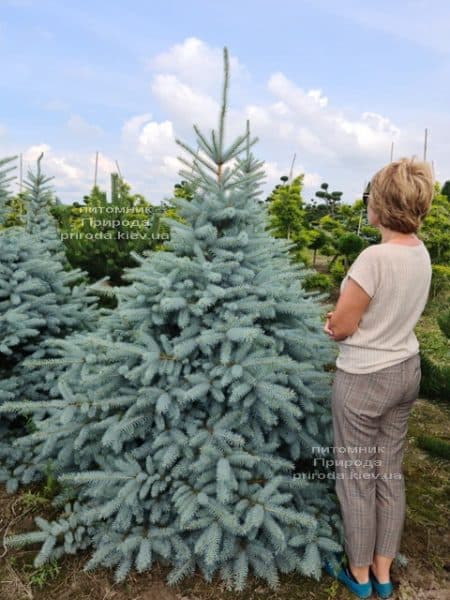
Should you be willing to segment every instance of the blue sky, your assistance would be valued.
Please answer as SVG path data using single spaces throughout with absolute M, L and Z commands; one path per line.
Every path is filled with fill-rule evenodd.
M 219 2 L 167 0 L 163 2 L 83 0 L 71 3 L 49 0 L 0 0 L 0 156 L 22 153 L 24 170 L 34 166 L 36 158 L 44 151 L 43 166 L 63 203 L 82 199 L 93 185 L 95 152 L 99 151 L 99 185 L 109 189 L 109 173 L 116 168 L 115 161 L 134 192 L 143 193 L 153 204 L 168 196 L 182 166 L 176 157 L 185 153 L 175 142 L 175 137 L 195 146 L 193 122 L 206 132 L 217 124 L 223 73 L 222 47 L 227 46 L 231 59 L 230 105 L 225 136 L 229 142 L 244 131 L 246 118 L 260 141 L 252 150 L 265 164 L 267 193 L 289 169 L 295 152 L 295 174 L 305 173 L 304 199 L 309 200 L 323 181 L 344 192 L 344 201 L 351 202 L 358 197 L 365 182 L 390 160 L 390 147 L 394 141 L 394 159 L 403 156 L 423 156 L 424 128 L 428 127 L 428 159 L 433 162 L 436 179 L 443 183 L 450 175 L 450 5 L 443 1 L 358 2 L 351 0 L 257 0 Z

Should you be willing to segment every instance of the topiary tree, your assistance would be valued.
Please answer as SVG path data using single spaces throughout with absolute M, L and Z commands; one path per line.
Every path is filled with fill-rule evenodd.
M 342 527 L 330 472 L 313 472 L 316 447 L 331 445 L 330 375 L 325 369 L 334 358 L 334 346 L 322 333 L 321 306 L 302 286 L 306 271 L 289 261 L 289 242 L 271 237 L 266 230 L 266 212 L 258 202 L 263 175 L 262 164 L 252 156 L 249 130 L 226 147 L 224 129 L 228 84 L 228 53 L 224 48 L 225 80 L 218 131 L 212 131 L 209 140 L 194 126 L 201 155 L 177 140 L 194 158 L 192 170 L 179 172 L 188 181 L 197 176 L 202 182 L 190 200 L 178 197 L 172 200 L 183 222 L 165 218 L 172 231 L 167 251 L 136 258 L 140 264 L 126 273 L 131 285 L 117 288 L 118 309 L 100 320 L 97 331 L 78 337 L 76 345 L 63 340 L 64 360 L 73 362 L 57 380 L 61 398 L 36 405 L 7 402 L 1 411 L 48 409 L 48 417 L 37 422 L 37 431 L 17 442 L 33 446 L 35 465 L 52 459 L 60 481 L 73 486 L 63 514 L 51 522 L 36 518 L 37 531 L 5 538 L 5 545 L 41 542 L 35 565 L 87 547 L 95 550 L 85 570 L 102 565 L 115 568 L 115 580 L 122 581 L 133 567 L 144 572 L 157 560 L 173 566 L 167 581 L 172 584 L 198 568 L 208 581 L 217 572 L 231 589 L 243 590 L 250 570 L 276 588 L 280 572 L 297 572 L 320 579 L 322 561 L 341 551 Z
M 440 194 L 446 196 L 450 202 L 450 180 L 447 180 L 442 187 Z
M 337 191 L 329 192 L 329 184 L 325 182 L 320 185 L 320 190 L 316 191 L 315 196 L 325 201 L 325 205 L 327 208 L 327 210 L 331 217 L 334 217 L 336 210 L 339 206 L 342 199 L 343 192 Z
M 195 189 L 196 185 L 195 183 L 191 183 L 185 180 L 180 181 L 182 182 L 174 184 L 174 196 L 183 198 L 187 200 L 191 200 L 195 193 Z
M 305 227 L 304 220 L 305 215 L 301 193 L 303 185 L 304 174 L 300 174 L 289 182 L 286 176 L 280 177 L 284 185 L 277 185 L 269 196 L 266 201 L 268 217 L 269 216 L 267 228 L 274 237 L 287 239 L 289 241 L 293 242 L 291 253 L 294 259 L 298 262 L 303 262 L 306 266 L 309 262 L 308 254 L 305 250 L 311 240 L 310 230 Z
M 357 254 L 361 251 L 364 245 L 364 241 L 357 235 L 353 233 L 348 233 L 339 237 L 336 243 L 336 246 L 339 252 L 343 256 L 344 262 L 344 268 L 348 270 L 349 261 L 355 258 Z
M 301 193 L 303 182 L 303 173 L 297 177 L 293 179 L 291 183 L 286 182 L 282 185 L 276 186 L 268 200 L 269 228 L 274 236 L 284 238 L 290 241 L 302 232 L 304 214 Z
M 313 250 L 313 261 L 312 266 L 315 267 L 317 255 L 317 251 L 321 249 L 326 245 L 331 243 L 331 236 L 322 229 L 310 229 L 310 234 L 311 240 L 307 246 Z

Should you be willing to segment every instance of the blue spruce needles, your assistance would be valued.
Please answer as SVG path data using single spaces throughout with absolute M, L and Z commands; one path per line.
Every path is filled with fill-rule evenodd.
M 257 197 L 264 171 L 249 149 L 258 139 L 250 140 L 249 130 L 225 148 L 224 129 L 228 83 L 228 53 L 224 48 L 225 80 L 218 132 L 212 131 L 209 140 L 196 128 L 199 153 L 178 141 L 194 158 L 189 170 L 179 173 L 196 188 L 192 199 L 175 198 L 174 203 L 183 222 L 165 218 L 172 230 L 167 252 L 156 252 L 144 258 L 136 254 L 137 267 L 126 272 L 131 285 L 117 289 L 118 309 L 101 319 L 97 331 L 78 336 L 76 344 L 62 341 L 68 366 L 58 379 L 59 398 L 39 405 L 48 409 L 48 417 L 36 422 L 36 431 L 17 442 L 33 447 L 36 463 L 52 459 L 60 481 L 69 484 L 64 513 L 55 522 L 35 521 L 40 531 L 6 538 L 6 545 L 43 542 L 35 564 L 90 546 L 94 552 L 85 568 L 114 567 L 116 581 L 122 581 L 133 567 L 140 572 L 150 570 L 155 560 L 173 566 L 167 581 L 173 585 L 198 568 L 208 582 L 217 573 L 231 589 L 242 590 L 251 571 L 276 588 L 280 574 L 295 571 L 319 579 L 322 561 L 340 551 L 342 530 L 331 480 L 293 476 L 295 463 L 313 464 L 315 446 L 331 445 L 330 377 L 323 367 L 334 359 L 333 347 L 323 334 L 318 300 L 301 287 L 306 270 L 289 262 L 287 241 L 272 238 L 266 230 L 266 214 Z M 31 401 L 21 404 L 22 411 L 37 412 Z M 2 411 L 18 409 L 14 402 L 6 402 Z
M 15 177 L 6 175 L 11 171 L 12 171 L 17 167 L 11 166 L 5 169 L 5 165 L 16 159 L 16 156 L 11 156 L 1 159 L 0 160 L 0 229 L 2 226 L 2 224 L 6 218 L 8 210 L 7 203 L 9 199 L 9 192 L 8 188 L 9 184 Z
M 54 256 L 58 257 L 59 262 L 70 268 L 65 253 L 64 245 L 60 237 L 57 229 L 56 222 L 49 210 L 53 203 L 53 196 L 51 188 L 48 184 L 54 177 L 46 177 L 41 170 L 41 163 L 43 152 L 37 160 L 37 167 L 36 174 L 29 170 L 26 178 L 24 182 L 24 186 L 26 190 L 25 199 L 27 207 L 26 212 L 26 223 L 25 227 L 27 232 L 35 235 L 40 241 L 42 246 Z
M 38 161 L 38 171 L 36 176 L 30 171 L 26 182 L 28 207 L 26 227 L 17 226 L 0 229 L 0 408 L 4 401 L 39 401 L 53 397 L 60 368 L 56 366 L 55 360 L 60 358 L 59 349 L 50 344 L 78 331 L 93 329 L 98 316 L 95 304 L 96 296 L 88 291 L 84 283 L 77 283 L 84 274 L 79 270 L 64 270 L 66 262 L 62 243 L 57 236 L 56 224 L 47 211 L 51 191 L 44 184 L 49 180 L 41 174 L 40 167 L 41 156 Z M 15 439 L 27 432 L 24 416 L 0 413 L 0 482 L 7 483 L 7 491 L 16 491 L 19 482 L 28 483 L 40 474 L 26 448 L 14 444 Z M 0 161 L 0 213 L 5 217 L 6 211 L 1 211 L 9 198 L 7 172 L 2 166 L 12 158 Z M 48 359 L 42 366 L 33 366 L 25 360 L 44 358 Z

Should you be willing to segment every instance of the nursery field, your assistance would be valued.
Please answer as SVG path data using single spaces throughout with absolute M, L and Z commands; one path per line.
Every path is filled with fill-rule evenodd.
M 13 196 L 8 186 L 15 156 L 0 161 L 0 600 L 348 600 L 352 597 L 338 581 L 320 573 L 325 562 L 335 563 L 342 550 L 343 528 L 328 467 L 323 467 L 315 478 L 294 477 L 291 469 L 309 475 L 317 451 L 333 445 L 329 395 L 336 347 L 323 330 L 325 316 L 337 299 L 341 280 L 362 249 L 378 242 L 376 228 L 363 221 L 365 195 L 351 206 L 340 204 L 342 193 L 323 183 L 315 196 L 324 202 L 305 204 L 302 199 L 303 173 L 291 179 L 285 175 L 266 200 L 259 199 L 264 170 L 250 149 L 259 138 L 252 138 L 250 126 L 228 147 L 224 141 L 229 72 L 228 53 L 225 47 L 223 92 L 218 131 L 212 131 L 210 141 L 195 127 L 200 152 L 176 140 L 193 157 L 168 202 L 157 210 L 131 191 L 119 173 L 111 173 L 111 201 L 95 184 L 83 207 L 58 203 L 37 158 L 37 171 L 28 173 L 25 192 Z M 393 567 L 394 600 L 443 600 L 450 597 L 450 439 L 449 366 L 450 306 L 450 181 L 427 186 L 434 203 L 419 233 L 431 257 L 430 299 L 416 330 L 420 343 L 422 378 L 419 396 L 411 411 L 404 466 L 407 494 L 407 511 L 402 546 Z M 85 213 L 115 215 L 114 219 L 87 219 Z M 141 217 L 129 220 L 128 211 Z
M 247 587 L 243 592 L 227 591 L 223 582 L 217 576 L 210 584 L 198 573 L 175 586 L 166 585 L 165 578 L 171 569 L 158 563 L 147 573 L 139 574 L 133 569 L 125 582 L 115 583 L 112 570 L 102 568 L 84 573 L 83 566 L 92 555 L 85 551 L 35 569 L 33 562 L 38 546 L 21 549 L 7 549 L 1 544 L 0 557 L 0 600 L 62 600 L 69 597 L 73 600 L 336 600 L 350 600 L 354 597 L 343 586 L 324 574 L 320 582 L 294 574 L 280 576 L 281 585 L 277 591 L 272 590 L 261 580 L 249 575 Z M 404 463 L 404 471 L 407 494 L 407 510 L 400 552 L 408 558 L 408 564 L 403 566 L 394 562 L 392 576 L 396 589 L 393 600 L 446 600 L 450 594 L 450 501 L 450 460 L 433 456 L 419 447 L 418 438 L 422 435 L 440 437 L 449 441 L 450 423 L 450 403 L 443 398 L 427 399 L 423 396 L 414 403 L 410 416 Z M 9 495 L 0 487 L 0 537 L 34 529 L 33 518 L 38 515 L 50 519 L 57 516 L 50 502 L 55 492 L 51 484 L 35 484 L 21 488 L 16 494 Z M 448 362 L 448 347 L 439 337 L 440 331 L 436 324 L 436 318 L 449 302 L 448 294 L 442 294 L 428 305 L 416 328 L 422 352 L 431 355 L 436 362 Z M 318 272 L 325 272 L 328 259 L 319 255 L 316 266 Z M 332 289 L 328 302 L 336 301 L 337 291 Z
M 86 551 L 51 562 L 37 568 L 32 564 L 38 550 L 38 545 L 18 549 L 5 547 L 3 537 L 34 530 L 34 517 L 40 516 L 50 520 L 58 516 L 51 503 L 56 491 L 52 482 L 22 486 L 16 494 L 7 494 L 5 487 L 0 487 L 0 600 L 62 600 L 69 597 L 73 600 L 327 600 L 351 600 L 352 596 L 343 586 L 326 575 L 320 581 L 295 574 L 282 575 L 278 591 L 271 590 L 266 583 L 250 574 L 244 592 L 227 591 L 223 582 L 216 576 L 210 584 L 198 573 L 173 586 L 166 585 L 165 579 L 171 568 L 156 563 L 150 571 L 140 574 L 133 569 L 123 583 L 115 583 L 112 569 L 100 568 L 86 573 L 83 568 L 92 554 Z M 408 559 L 408 565 L 393 564 L 392 575 L 396 590 L 392 600 L 444 600 L 450 596 L 450 532 L 448 526 L 450 519 L 450 460 L 433 456 L 419 446 L 418 439 L 422 435 L 439 437 L 448 440 L 450 428 L 450 405 L 443 397 L 427 399 L 423 393 L 411 410 L 405 456 L 404 469 L 407 492 L 407 511 L 401 551 Z M 436 324 L 436 319 L 449 303 L 448 294 L 441 294 L 429 304 L 419 322 L 416 330 L 421 346 L 421 353 L 432 357 L 435 362 L 448 363 L 448 344 Z M 319 256 L 315 268 L 320 272 L 325 272 L 330 258 Z M 337 292 L 332 288 L 328 302 L 336 301 Z M 323 300 L 324 311 L 328 303 Z
M 293 574 L 282 576 L 280 588 L 276 592 L 250 575 L 246 589 L 242 592 L 228 592 L 218 578 L 208 585 L 200 575 L 187 578 L 173 588 L 163 582 L 169 569 L 158 565 L 148 573 L 138 574 L 133 570 L 125 583 L 114 583 L 112 571 L 103 568 L 93 572 L 83 572 L 82 568 L 91 555 L 87 552 L 71 557 L 67 556 L 57 563 L 50 563 L 38 569 L 32 566 L 36 550 L 31 547 L 20 550 L 13 549 L 6 551 L 2 546 L 0 564 L 0 600 L 7 600 L 124 600 L 351 600 L 352 596 L 339 584 L 325 574 L 320 582 Z M 450 461 L 432 457 L 416 446 L 416 437 L 422 433 L 448 435 L 450 427 L 450 408 L 448 404 L 439 404 L 419 398 L 414 405 L 410 418 L 407 444 L 405 454 L 404 471 L 407 490 L 407 512 L 401 552 L 408 556 L 408 566 L 393 565 L 392 576 L 394 583 L 400 584 L 392 600 L 446 600 L 450 594 L 450 534 L 448 528 L 450 517 Z M 0 492 L 0 536 L 33 530 L 33 516 L 40 515 L 48 518 L 53 514 L 50 504 L 51 491 L 41 486 L 30 486 L 13 495 L 8 495 L 3 488 Z

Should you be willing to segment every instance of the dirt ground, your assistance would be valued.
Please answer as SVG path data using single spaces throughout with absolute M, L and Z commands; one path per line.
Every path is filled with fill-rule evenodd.
M 13 495 L 7 495 L 5 489 L 0 487 L 0 600 L 251 600 L 349 600 L 354 597 L 338 582 L 325 575 L 320 582 L 297 575 L 283 575 L 278 591 L 272 590 L 262 581 L 250 576 L 245 592 L 228 592 L 218 578 L 208 585 L 198 573 L 171 588 L 163 582 L 170 569 L 158 565 L 153 567 L 151 572 L 139 574 L 132 570 L 126 582 L 120 584 L 114 583 L 112 571 L 104 569 L 86 573 L 81 570 L 91 552 L 65 557 L 57 563 L 36 569 L 33 565 L 36 548 L 4 549 L 3 536 L 35 529 L 33 519 L 37 514 L 48 518 L 54 513 L 48 501 L 43 497 L 38 486 L 31 486 Z M 450 407 L 418 399 L 411 413 L 404 465 L 405 478 L 407 489 L 407 512 L 401 550 L 408 560 L 407 567 L 393 565 L 392 576 L 396 589 L 393 600 L 446 600 L 450 598 L 450 505 L 450 461 L 431 457 L 415 445 L 415 437 L 421 432 L 450 436 Z

